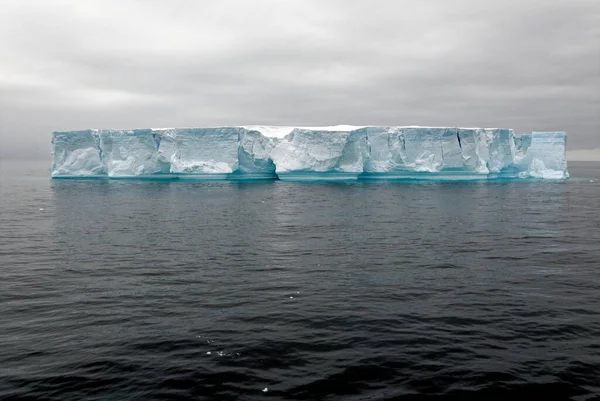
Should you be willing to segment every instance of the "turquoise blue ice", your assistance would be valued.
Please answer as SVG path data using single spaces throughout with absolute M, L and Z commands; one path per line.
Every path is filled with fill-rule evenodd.
M 243 126 L 236 127 L 118 130 L 90 130 L 52 133 L 52 162 L 51 173 L 53 178 L 75 178 L 96 177 L 119 178 L 168 178 L 210 180 L 241 180 L 264 179 L 299 180 L 399 180 L 405 179 L 458 180 L 489 179 L 568 179 L 566 156 L 566 134 L 562 132 L 536 132 L 529 134 L 515 135 L 512 129 L 493 128 L 346 126 L 299 128 L 289 127 Z

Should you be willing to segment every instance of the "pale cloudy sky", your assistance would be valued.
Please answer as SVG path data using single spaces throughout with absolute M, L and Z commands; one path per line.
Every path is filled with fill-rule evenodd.
M 286 125 L 323 125 L 344 124 L 476 126 L 514 128 L 517 132 L 561 130 L 569 132 L 569 148 L 600 148 L 600 0 L 269 0 L 0 0 L 0 157 L 16 156 L 49 157 L 51 131 L 91 128 L 127 128 L 257 124 Z

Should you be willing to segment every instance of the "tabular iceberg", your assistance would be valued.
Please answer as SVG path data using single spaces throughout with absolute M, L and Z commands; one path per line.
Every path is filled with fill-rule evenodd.
M 228 180 L 272 179 L 291 180 L 378 180 L 411 179 L 458 180 L 512 178 L 568 179 L 566 156 L 566 134 L 562 132 L 539 132 L 517 135 L 510 129 L 417 127 L 343 126 L 299 128 L 291 127 L 239 126 L 234 127 L 119 130 L 91 130 L 53 133 L 52 142 L 53 161 L 51 171 L 53 178 L 101 177 L 118 178 L 162 178 Z

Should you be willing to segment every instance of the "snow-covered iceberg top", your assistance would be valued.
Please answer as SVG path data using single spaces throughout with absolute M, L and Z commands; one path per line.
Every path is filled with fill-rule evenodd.
M 52 178 L 95 177 L 126 178 L 137 177 L 194 179 L 288 179 L 292 180 L 373 179 L 423 179 L 446 180 L 516 178 L 564 179 L 568 177 L 566 157 L 566 134 L 562 132 L 536 132 L 529 134 L 515 135 L 512 129 L 399 126 L 351 126 L 343 125 L 326 127 L 288 127 L 254 126 L 118 130 L 89 130 L 52 133 Z

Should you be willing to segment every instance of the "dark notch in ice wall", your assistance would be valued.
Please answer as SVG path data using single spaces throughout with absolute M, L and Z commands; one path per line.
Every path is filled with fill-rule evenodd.
M 561 179 L 568 178 L 566 158 L 566 134 L 562 132 L 545 132 L 516 135 L 509 129 L 409 127 L 360 127 L 339 126 L 319 128 L 250 127 L 113 130 L 90 130 L 52 133 L 53 164 L 51 170 L 53 178 L 101 177 L 118 178 L 133 178 L 137 177 L 223 180 L 280 179 L 306 180 L 365 179 L 470 179 L 525 178 Z

